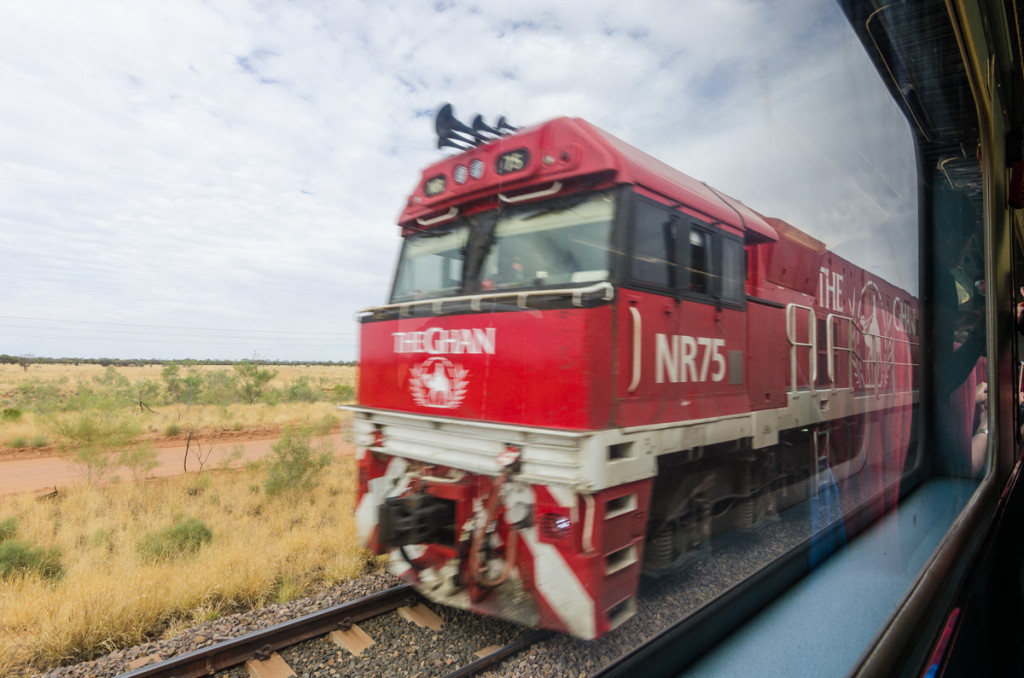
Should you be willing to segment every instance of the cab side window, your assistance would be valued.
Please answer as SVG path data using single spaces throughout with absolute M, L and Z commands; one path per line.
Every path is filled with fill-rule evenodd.
M 741 239 L 724 236 L 721 239 L 721 275 L 720 290 L 721 298 L 725 301 L 735 303 L 743 303 L 745 293 L 745 253 Z
M 631 269 L 631 276 L 634 281 L 648 285 L 672 289 L 676 276 L 676 264 L 672 255 L 674 251 L 674 236 L 671 213 L 652 204 L 636 201 L 633 206 L 633 249 Z
M 745 267 L 742 240 L 705 221 L 685 212 L 642 197 L 635 197 L 631 205 L 632 212 L 629 223 L 630 263 L 629 284 L 661 294 L 718 304 L 742 305 L 744 301 Z
M 711 233 L 698 227 L 694 227 L 689 231 L 687 261 L 687 279 L 684 289 L 690 292 L 703 295 L 714 295 L 713 283 L 715 274 L 713 263 L 713 245 Z

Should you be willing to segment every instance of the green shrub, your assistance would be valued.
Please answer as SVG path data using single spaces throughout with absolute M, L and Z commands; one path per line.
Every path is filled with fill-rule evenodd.
M 239 395 L 244 403 L 253 404 L 258 401 L 270 382 L 277 375 L 277 371 L 268 368 L 262 369 L 257 365 L 245 360 L 233 365 L 236 373 Z
M 56 435 L 61 453 L 77 471 L 81 473 L 90 485 L 97 485 L 103 481 L 107 473 L 113 470 L 117 451 L 131 443 L 132 439 L 142 431 L 142 426 L 124 408 L 108 399 L 97 408 L 59 414 L 49 419 L 51 428 Z
M 103 375 L 94 377 L 95 389 L 96 394 L 102 398 L 108 400 L 134 402 L 133 386 L 127 377 L 119 373 L 113 365 L 108 365 Z
M 182 429 L 180 425 L 176 423 L 172 423 L 167 425 L 164 431 L 164 435 L 170 437 L 174 437 L 180 435 Z
M 17 385 L 14 399 L 18 407 L 38 412 L 43 412 L 58 409 L 62 406 L 62 393 L 59 385 L 55 383 L 46 381 L 36 378 L 21 383 Z
M 33 436 L 29 442 L 29 446 L 35 448 L 44 447 L 48 446 L 50 442 L 45 435 L 39 434 Z
M 14 448 L 23 448 L 28 447 L 28 441 L 26 437 L 22 436 L 17 436 L 10 441 L 10 446 Z
M 238 382 L 237 377 L 224 370 L 209 373 L 205 375 L 206 386 L 201 399 L 203 403 L 225 406 L 234 402 L 238 392 Z
M 63 575 L 63 569 L 60 558 L 60 552 L 59 548 L 45 549 L 24 541 L 10 539 L 0 543 L 0 578 L 6 579 L 21 573 L 35 572 L 47 579 L 57 579 Z
M 152 406 L 160 404 L 163 393 L 162 385 L 157 381 L 150 379 L 138 380 L 131 386 L 132 400 L 138 404 L 140 412 L 148 410 L 152 411 Z
M 320 401 L 320 393 L 311 386 L 308 377 L 302 376 L 287 385 L 284 392 L 285 397 L 288 402 L 299 402 L 314 403 Z
M 211 479 L 209 475 L 203 475 L 201 472 L 193 475 L 194 480 L 186 490 L 186 494 L 190 496 L 199 496 L 206 492 L 211 485 Z
M 4 408 L 0 413 L 0 421 L 9 422 L 16 422 L 21 420 L 23 413 L 20 409 L 13 407 L 9 408 Z
M 138 545 L 138 552 L 142 558 L 149 561 L 164 560 L 197 552 L 205 544 L 212 541 L 213 536 L 207 525 L 197 518 L 188 518 L 162 530 L 145 535 Z
M 17 518 L 11 516 L 0 521 L 0 542 L 6 541 L 10 539 L 13 539 L 17 532 Z
M 286 429 L 279 441 L 271 446 L 273 452 L 266 466 L 266 475 L 263 487 L 268 495 L 288 494 L 295 498 L 303 491 L 313 488 L 319 477 L 331 460 L 331 451 L 323 449 L 322 445 L 314 449 L 309 431 L 305 430 Z
M 190 371 L 186 376 L 181 374 L 179 365 L 173 362 L 165 365 L 162 371 L 162 378 L 165 383 L 166 392 L 172 402 L 187 404 L 197 401 L 203 390 L 204 382 L 202 375 L 196 372 Z
M 89 539 L 91 546 L 98 548 L 102 548 L 112 552 L 114 540 L 114 532 L 108 528 L 102 528 L 95 531 Z
M 139 482 L 145 479 L 151 471 L 160 465 L 157 451 L 150 445 L 141 445 L 141 446 L 122 449 L 118 456 L 118 464 L 128 469 L 135 481 Z
M 339 426 L 340 418 L 337 413 L 333 413 L 324 414 L 319 423 L 313 425 L 313 434 L 321 436 L 328 436 L 334 428 Z
M 85 446 L 93 446 L 108 450 L 128 445 L 134 437 L 142 432 L 142 426 L 121 408 L 105 403 L 101 408 L 71 412 L 55 417 L 51 420 L 52 427 L 68 448 L 75 448 Z
M 99 447 L 89 445 L 69 452 L 65 452 L 67 460 L 74 469 L 79 472 L 90 486 L 99 485 L 116 466 L 113 453 L 107 452 Z
M 351 402 L 355 400 L 355 390 L 353 386 L 349 384 L 336 384 L 333 388 L 333 393 L 336 400 L 343 403 Z

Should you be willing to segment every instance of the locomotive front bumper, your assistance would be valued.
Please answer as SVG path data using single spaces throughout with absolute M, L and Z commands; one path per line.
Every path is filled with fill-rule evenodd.
M 389 554 L 389 568 L 434 602 L 516 622 L 527 626 L 553 629 L 586 639 L 597 638 L 628 619 L 635 612 L 635 592 L 642 563 L 643 545 L 651 480 L 641 480 L 596 492 L 582 493 L 562 485 L 528 482 L 520 464 L 490 475 L 394 456 L 389 443 L 385 454 L 374 447 L 358 449 L 360 492 L 356 515 L 361 540 L 372 552 Z
M 453 418 L 431 417 L 401 412 L 346 405 L 345 409 L 353 412 L 352 439 L 357 448 L 401 458 L 493 477 L 503 472 L 498 460 L 510 444 L 520 449 L 517 478 L 524 482 L 562 487 L 579 492 L 595 492 L 624 483 L 653 477 L 657 471 L 657 456 L 664 442 L 660 431 L 615 429 L 583 431 L 542 428 Z M 701 437 L 713 441 L 713 437 L 701 431 Z

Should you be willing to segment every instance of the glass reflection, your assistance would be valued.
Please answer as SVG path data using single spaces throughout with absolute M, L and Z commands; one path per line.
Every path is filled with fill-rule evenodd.
M 411 488 L 458 486 L 460 491 L 425 490 L 416 500 L 435 507 L 453 501 L 460 524 L 444 534 L 475 531 L 470 552 L 474 572 L 501 572 L 501 585 L 456 591 L 466 580 L 456 542 L 433 548 L 400 534 L 394 570 L 475 610 L 592 637 L 612 631 L 634 611 L 620 600 L 594 613 L 597 623 L 574 627 L 554 603 L 530 600 L 512 613 L 503 604 L 532 596 L 532 561 L 518 582 L 508 560 L 525 557 L 509 545 L 523 542 L 528 552 L 560 552 L 571 569 L 587 558 L 606 557 L 613 573 L 642 568 L 641 595 L 662 596 L 670 589 L 686 591 L 682 618 L 790 552 L 799 551 L 817 568 L 874 522 L 893 516 L 928 474 L 972 479 L 984 470 L 987 446 L 987 397 L 977 170 L 961 159 L 920 177 L 913 132 L 839 8 L 824 2 L 749 7 L 749 17 L 730 24 L 729 49 L 677 54 L 682 90 L 701 104 L 656 109 L 673 115 L 686 134 L 656 135 L 624 125 L 612 147 L 634 161 L 645 150 L 666 163 L 645 165 L 651 176 L 611 188 L 597 180 L 556 199 L 520 206 L 504 205 L 492 195 L 438 240 L 408 226 L 392 301 L 401 308 L 373 315 L 373 321 L 396 323 L 379 335 L 402 336 L 405 354 L 434 353 L 437 346 L 473 346 L 468 338 L 488 325 L 502 350 L 464 366 L 453 357 L 418 356 L 377 382 L 409 386 L 421 407 L 464 407 L 440 414 L 449 430 L 469 437 L 462 420 L 531 428 L 513 464 L 496 470 L 461 442 L 422 453 L 403 470 Z M 600 507 L 621 505 L 632 511 L 630 538 L 642 535 L 643 545 L 595 557 Z M 593 435 L 593 446 L 529 442 L 536 428 L 572 436 Z M 589 285 L 614 290 L 603 296 L 559 300 L 556 288 Z M 919 217 L 939 240 L 918 265 Z M 366 398 L 427 416 L 382 387 Z M 705 189 L 740 218 L 712 214 Z M 486 398 L 475 400 L 470 379 L 488 374 Z M 894 549 L 899 564 L 911 577 L 921 563 Z M 919 434 L 923 417 L 945 428 L 924 440 Z M 473 296 L 469 301 L 416 305 L 421 298 Z M 648 469 L 631 466 L 640 449 L 655 458 Z M 923 411 L 922 384 L 927 384 L 938 411 Z M 395 522 L 418 507 L 394 502 Z M 473 523 L 473 501 L 490 508 Z M 919 179 L 930 202 L 918 208 Z M 566 425 L 559 413 L 586 411 Z M 715 10 L 703 8 L 700 16 L 716 24 Z M 921 373 L 922 356 L 930 356 L 928 379 Z M 460 265 L 417 263 L 437 257 Z M 586 473 L 603 468 L 599 486 Z M 391 500 L 406 491 L 396 478 Z M 671 168 L 697 179 L 693 186 Z
M 972 202 L 972 192 L 953 185 L 949 177 L 941 173 L 933 179 L 938 188 L 935 194 L 935 268 L 934 339 L 938 442 L 935 462 L 937 471 L 944 475 L 975 477 L 984 467 L 988 438 L 987 394 L 985 346 L 986 339 L 984 309 L 984 262 L 981 250 L 980 209 Z

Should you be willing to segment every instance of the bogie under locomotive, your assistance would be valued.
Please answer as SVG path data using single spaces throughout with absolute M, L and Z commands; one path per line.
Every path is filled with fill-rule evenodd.
M 360 403 L 353 410 L 360 471 L 357 520 L 363 542 L 376 553 L 390 552 L 393 568 L 438 602 L 594 639 L 633 616 L 639 575 L 669 572 L 708 550 L 714 534 L 752 527 L 813 495 L 823 473 L 838 479 L 904 467 L 916 399 L 917 301 L 905 292 L 828 251 L 823 244 L 779 219 L 768 218 L 579 119 L 561 118 L 523 130 L 460 126 L 445 108 L 437 123 L 443 142 L 463 150 L 428 168 L 399 219 L 405 239 L 389 304 L 362 313 Z

